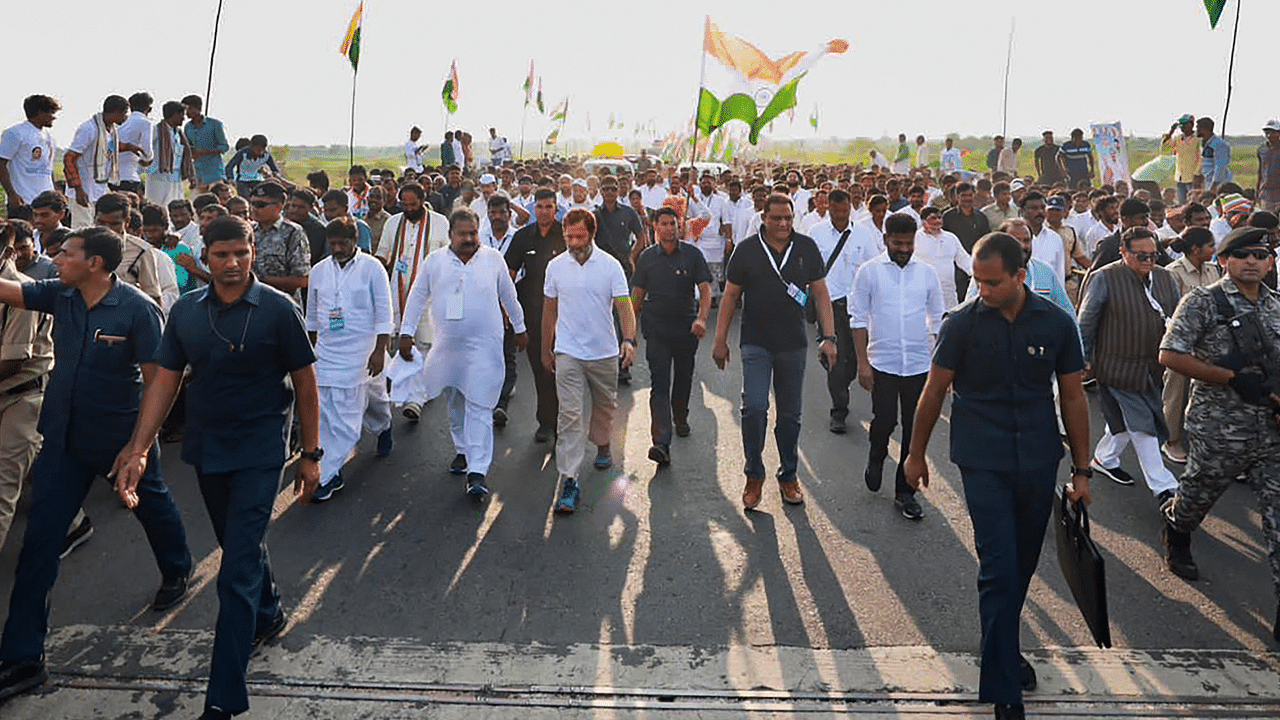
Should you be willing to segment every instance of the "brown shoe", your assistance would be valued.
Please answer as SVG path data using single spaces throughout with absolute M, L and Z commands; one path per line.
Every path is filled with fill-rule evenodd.
M 779 486 L 783 501 L 788 504 L 799 505 L 804 503 L 804 496 L 797 479 L 792 481 L 779 483 Z
M 764 478 L 754 479 L 749 477 L 746 482 L 742 497 L 744 508 L 749 510 L 757 507 L 761 500 Z

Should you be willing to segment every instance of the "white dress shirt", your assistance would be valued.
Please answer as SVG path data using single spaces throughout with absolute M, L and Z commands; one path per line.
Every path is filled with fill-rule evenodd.
M 932 235 L 922 228 L 916 232 L 914 258 L 930 265 L 935 271 L 944 296 L 943 304 L 947 309 L 957 304 L 957 294 L 954 269 L 958 268 L 972 276 L 972 261 L 970 256 L 964 249 L 957 236 L 943 229 L 936 235 Z
M 750 227 L 752 216 L 757 215 L 752 198 L 744 193 L 736 202 L 728 201 L 727 206 L 731 211 L 732 239 L 735 244 L 743 241 L 750 236 Z
M 1040 232 L 1032 238 L 1032 257 L 1038 259 L 1052 267 L 1059 279 L 1065 280 L 1066 276 L 1067 258 L 1063 238 L 1046 223 L 1042 227 Z
M 854 276 L 863 263 L 877 255 L 882 249 L 877 243 L 874 234 L 859 228 L 850 221 L 844 228 L 836 229 L 829 217 L 812 226 L 808 234 L 816 243 L 825 263 L 830 266 L 825 278 L 829 293 L 833 301 L 847 296 L 852 288 Z M 834 263 L 830 258 L 846 229 L 850 234 Z
M 650 210 L 657 210 L 662 206 L 662 202 L 669 194 L 668 190 L 660 183 L 656 183 L 651 187 L 646 184 L 638 185 L 640 192 L 643 205 Z
M 307 331 L 316 333 L 316 373 L 318 385 L 324 387 L 359 388 L 368 380 L 367 363 L 376 345 L 378 335 L 390 335 L 394 329 L 390 286 L 387 273 L 381 263 L 366 252 L 358 251 L 343 267 L 330 255 L 315 265 L 309 275 L 307 291 L 308 297 L 305 325 Z
M 868 330 L 868 360 L 874 369 L 905 378 L 929 372 L 934 339 L 942 321 L 945 305 L 938 275 L 931 266 L 913 257 L 904 267 L 898 266 L 885 252 L 867 262 L 857 272 L 849 302 L 851 328 Z
M 153 145 L 153 126 L 145 114 L 133 110 L 119 128 L 117 137 L 121 143 L 130 143 L 142 149 L 142 155 L 123 151 L 119 155 L 119 164 L 120 180 L 125 181 L 140 182 L 140 162 L 153 160 L 150 155 Z M 155 168 L 149 165 L 142 171 L 149 172 Z
M 695 199 L 709 213 L 709 223 L 696 240 L 696 245 L 708 263 L 719 263 L 724 261 L 725 240 L 721 232 L 722 225 L 731 223 L 731 215 L 726 216 L 728 201 L 727 196 L 714 191 L 708 198 L 702 195 L 700 189 L 695 189 Z

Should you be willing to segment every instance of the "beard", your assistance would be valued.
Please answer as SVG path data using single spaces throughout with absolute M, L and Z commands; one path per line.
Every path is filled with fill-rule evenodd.
M 406 209 L 403 211 L 405 218 L 414 223 L 421 221 L 425 213 L 425 207 L 420 207 L 415 210 L 410 210 Z
M 571 248 L 567 251 L 579 262 L 585 262 L 590 256 L 592 252 L 592 245 L 589 243 L 582 248 L 576 249 Z

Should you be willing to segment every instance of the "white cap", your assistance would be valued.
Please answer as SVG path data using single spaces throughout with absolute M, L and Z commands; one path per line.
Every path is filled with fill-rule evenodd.
M 1280 131 L 1280 119 L 1275 118 L 1270 118 L 1265 126 L 1264 124 L 1263 130 L 1271 130 Z
M 587 181 L 582 178 L 576 178 L 572 181 L 572 185 L 585 188 L 588 187 Z
M 496 184 L 496 179 L 494 175 L 490 173 L 485 173 L 480 176 L 479 181 L 480 185 L 492 184 Z

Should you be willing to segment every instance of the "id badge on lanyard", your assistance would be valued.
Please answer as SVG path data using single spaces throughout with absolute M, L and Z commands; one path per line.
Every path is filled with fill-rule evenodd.
M 771 266 L 779 278 L 786 286 L 786 292 L 796 303 L 802 307 L 806 305 L 809 295 L 807 291 L 800 288 L 793 283 L 786 280 L 782 275 L 781 270 L 786 264 L 794 247 L 794 243 L 789 243 L 780 264 L 774 260 L 773 255 L 766 242 L 761 238 L 761 245 Z

